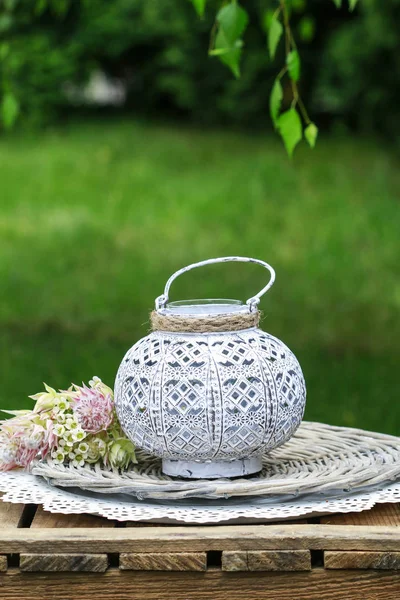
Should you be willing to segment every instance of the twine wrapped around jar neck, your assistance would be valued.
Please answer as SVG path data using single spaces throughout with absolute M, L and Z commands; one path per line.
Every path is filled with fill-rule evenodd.
M 186 315 L 164 315 L 155 310 L 150 313 L 151 327 L 153 331 L 164 331 L 180 333 L 210 333 L 217 332 L 238 331 L 247 329 L 258 326 L 262 314 L 257 310 L 253 312 L 249 313 L 218 314 L 214 316 L 191 317 Z

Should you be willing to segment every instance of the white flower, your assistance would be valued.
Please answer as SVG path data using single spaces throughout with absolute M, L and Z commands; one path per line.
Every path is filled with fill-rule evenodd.
M 84 466 L 85 462 L 83 456 L 80 454 L 76 454 L 75 457 L 72 462 L 73 466 L 78 467 L 80 467 Z
M 73 442 L 67 442 L 67 441 L 63 439 L 59 439 L 58 441 L 58 445 L 59 449 L 67 455 L 73 448 Z
M 63 435 L 63 439 L 65 443 L 65 445 L 72 446 L 75 440 L 74 441 L 72 432 L 67 430 Z
M 85 442 L 81 442 L 78 446 L 78 452 L 86 457 L 88 453 L 89 449 L 89 444 Z
M 68 400 L 65 397 L 61 396 L 62 397 L 57 398 L 55 402 L 55 407 L 59 409 L 58 410 L 59 412 L 63 412 L 69 408 L 70 408 L 70 404 Z
M 76 455 L 75 456 L 75 452 L 71 451 L 68 453 L 68 457 L 70 460 L 74 460 Z
M 58 449 L 53 451 L 52 450 L 51 456 L 53 460 L 54 463 L 58 464 L 62 464 L 65 460 L 65 456 L 64 452 L 60 449 Z
M 74 431 L 71 431 L 71 437 L 74 442 L 79 442 L 86 438 L 86 432 L 82 429 L 80 428 Z
M 54 434 L 58 437 L 62 437 L 63 436 L 65 432 L 65 428 L 64 425 L 59 423 L 60 424 L 56 424 L 53 429 Z
M 75 415 L 72 417 L 68 417 L 65 422 L 65 427 L 70 430 L 73 431 L 79 428 L 79 424 L 75 416 Z

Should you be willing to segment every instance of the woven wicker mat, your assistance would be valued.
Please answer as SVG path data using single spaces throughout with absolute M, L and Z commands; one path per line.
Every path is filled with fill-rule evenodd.
M 138 452 L 139 464 L 127 471 L 108 470 L 97 466 L 77 467 L 54 464 L 51 459 L 36 463 L 32 469 L 32 474 L 42 476 L 51 484 L 58 487 L 75 488 L 106 494 L 127 494 L 142 499 L 170 500 L 188 498 L 227 498 L 233 496 L 275 496 L 291 494 L 295 495 L 340 490 L 351 491 L 400 479 L 400 438 L 351 428 L 346 428 L 311 422 L 303 422 L 293 438 L 281 447 L 263 456 L 263 470 L 255 476 L 237 479 L 197 480 L 187 480 L 172 478 L 162 474 L 160 460 Z

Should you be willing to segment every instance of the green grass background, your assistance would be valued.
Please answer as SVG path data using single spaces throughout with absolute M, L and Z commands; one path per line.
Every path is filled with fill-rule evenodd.
M 105 123 L 79 123 L 35 136 L 17 134 L 0 140 L 0 358 L 1 370 L 0 405 L 5 408 L 30 406 L 27 396 L 40 390 L 42 381 L 59 388 L 97 375 L 111 385 L 125 350 L 148 331 L 148 312 L 170 274 L 185 264 L 210 257 L 228 255 L 249 255 L 267 260 L 277 269 L 277 283 L 262 301 L 264 329 L 282 339 L 296 353 L 303 368 L 308 389 L 306 418 L 400 434 L 399 374 L 400 322 L 399 236 L 400 232 L 400 161 L 391 151 L 371 140 L 324 138 L 313 152 L 303 148 L 290 163 L 278 140 L 261 135 L 189 129 L 160 124 L 148 124 L 123 120 Z M 246 299 L 263 287 L 267 274 L 259 266 L 234 264 L 214 266 L 185 275 L 172 287 L 172 298 L 228 297 Z

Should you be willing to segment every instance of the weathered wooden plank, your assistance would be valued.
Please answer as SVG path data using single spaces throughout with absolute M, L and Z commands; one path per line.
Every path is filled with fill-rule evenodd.
M 309 550 L 283 550 L 278 551 L 248 551 L 248 571 L 307 571 L 311 570 L 311 555 Z
M 20 559 L 20 570 L 26 572 L 66 572 L 70 571 L 79 572 L 94 572 L 103 573 L 108 567 L 108 558 L 107 554 L 87 553 L 72 553 L 68 554 L 62 553 L 49 553 L 48 548 L 45 553 L 31 554 L 21 554 Z M 115 526 L 115 522 L 103 518 L 85 514 L 55 514 L 45 511 L 42 507 L 38 507 L 30 528 L 36 530 L 66 528 L 100 528 L 105 527 L 110 528 Z
M 398 600 L 400 596 L 400 578 L 398 572 L 370 570 L 359 571 L 353 570 L 339 572 L 317 568 L 307 572 L 296 572 L 289 575 L 284 572 L 236 572 L 227 573 L 220 570 L 210 570 L 203 572 L 122 571 L 117 569 L 109 569 L 105 574 L 85 573 L 48 573 L 44 576 L 40 573 L 21 573 L 17 570 L 10 570 L 0 578 L 0 590 L 1 600 L 36 600 L 41 597 L 50 600 L 92 600 L 97 597 L 103 600 L 201 600 L 267 600 L 358 600 Z
M 32 523 L 30 527 L 35 529 L 42 528 L 79 528 L 106 527 L 110 528 L 115 526 L 115 522 L 101 517 L 84 514 L 57 514 L 46 511 L 39 505 Z
M 26 523 L 30 522 L 30 519 L 25 518 L 25 515 L 32 511 L 32 507 L 21 504 L 6 503 L 2 501 L 2 492 L 0 495 L 0 530 L 12 530 L 22 526 Z M 7 572 L 8 562 L 7 556 L 0 555 L 0 572 Z M 8 554 L 12 551 L 4 546 L 3 554 Z
M 70 553 L 158 552 L 192 552 L 215 550 L 280 550 L 293 549 L 400 551 L 400 528 L 394 527 L 338 526 L 324 525 L 251 525 L 241 528 L 233 526 L 171 527 L 137 528 L 109 528 L 5 529 L 0 529 L 0 554 L 11 553 L 47 553 L 50 547 L 53 552 Z
M 337 525 L 352 525 L 389 526 L 395 526 L 400 527 L 400 504 L 390 503 L 385 504 L 377 504 L 372 509 L 365 511 L 331 515 L 328 515 L 321 518 L 320 522 L 324 524 Z
M 326 569 L 369 569 L 392 570 L 400 570 L 400 552 L 374 552 L 352 551 L 326 551 L 324 554 L 324 565 Z
M 181 553 L 169 552 L 167 553 L 121 553 L 119 560 L 119 568 L 125 570 L 138 570 L 173 571 L 205 571 L 207 567 L 207 556 L 205 552 L 189 552 Z
M 2 493 L 0 496 L 0 528 L 14 528 L 18 527 L 22 519 L 22 516 L 25 509 L 25 504 L 16 504 L 3 502 L 1 499 Z
M 108 567 L 108 558 L 106 554 L 20 554 L 20 570 L 24 572 L 93 572 L 100 573 L 105 572 Z
M 311 554 L 309 550 L 267 550 L 265 551 L 226 551 L 222 553 L 222 570 L 227 571 L 307 571 L 311 570 Z
M 248 571 L 247 554 L 249 553 L 246 551 L 234 551 L 228 550 L 222 552 L 222 560 L 221 562 L 222 570 L 228 572 L 235 572 L 239 571 L 243 572 Z

